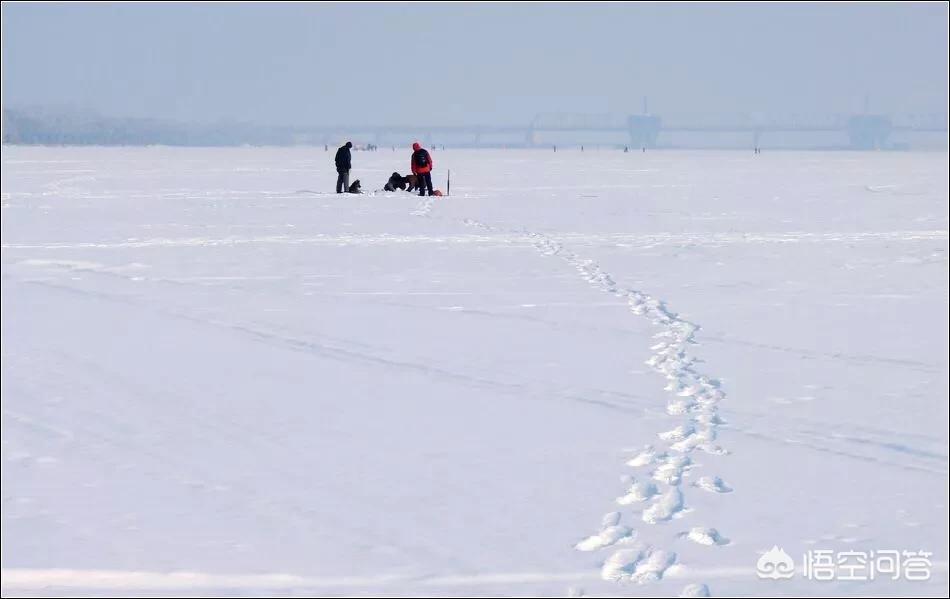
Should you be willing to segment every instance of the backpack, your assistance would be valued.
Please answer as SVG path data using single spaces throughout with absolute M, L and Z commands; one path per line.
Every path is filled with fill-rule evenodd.
M 428 166 L 429 162 L 429 158 L 428 154 L 425 150 L 421 150 L 416 153 L 415 160 L 416 166 L 422 168 Z

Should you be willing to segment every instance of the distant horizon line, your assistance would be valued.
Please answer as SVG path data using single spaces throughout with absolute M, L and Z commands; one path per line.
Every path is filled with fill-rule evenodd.
M 228 145 L 188 145 L 140 143 L 136 144 L 32 143 L 2 141 L 0 147 L 35 148 L 75 148 L 100 149 L 145 148 L 187 150 L 217 149 L 222 150 L 283 149 L 313 149 L 320 150 L 324 144 L 250 144 Z M 624 153 L 623 144 L 551 144 L 544 145 L 486 144 L 477 146 L 464 144 L 431 144 L 431 148 L 438 151 L 464 150 L 469 151 L 509 151 L 533 151 L 550 153 L 565 152 L 607 151 Z M 752 148 L 734 145 L 711 145 L 703 146 L 671 145 L 654 147 L 643 150 L 644 153 L 659 152 L 694 152 L 723 151 L 748 153 Z M 758 150 L 772 152 L 825 152 L 836 153 L 843 152 L 866 153 L 870 151 L 846 146 L 829 146 L 763 146 Z M 905 146 L 873 149 L 873 151 L 901 153 L 908 152 L 933 153 L 950 153 L 950 146 Z M 386 152 L 385 148 L 373 150 L 354 145 L 354 151 Z M 627 153 L 640 155 L 642 149 L 631 149 Z M 395 151 L 406 149 L 397 145 Z M 337 148 L 335 143 L 328 146 L 332 149 Z
M 519 147 L 597 147 L 625 149 L 682 148 L 725 148 L 908 149 L 912 145 L 945 146 L 947 122 L 943 114 L 900 120 L 881 115 L 863 114 L 819 118 L 794 115 L 786 120 L 738 118 L 708 124 L 668 121 L 657 115 L 586 115 L 555 113 L 538 114 L 528 125 L 295 125 L 271 126 L 225 121 L 214 124 L 201 124 L 158 118 L 114 118 L 86 111 L 52 109 L 4 107 L 2 142 L 11 145 L 92 146 L 183 146 L 198 147 L 259 146 L 266 147 L 325 146 L 349 139 L 365 147 L 394 147 L 415 140 L 431 146 L 510 148 Z M 942 136 L 938 138 L 920 138 L 918 134 Z M 907 134 L 917 135 L 911 140 L 906 139 Z
M 726 119 L 742 119 L 752 123 L 766 125 L 770 122 L 791 119 L 800 121 L 841 119 L 859 115 L 878 116 L 901 120 L 912 119 L 942 120 L 943 128 L 947 129 L 948 111 L 776 111 L 754 110 L 728 112 L 724 111 L 695 111 L 645 112 L 639 111 L 605 112 L 539 111 L 530 119 L 516 121 L 506 120 L 491 122 L 471 122 L 454 124 L 358 123 L 325 123 L 305 122 L 291 123 L 261 122 L 233 117 L 195 118 L 188 119 L 166 116 L 119 115 L 92 108 L 50 104 L 28 104 L 17 103 L 4 105 L 2 109 L 4 118 L 8 112 L 19 112 L 29 115 L 86 117 L 109 121 L 138 121 L 180 126 L 203 127 L 237 126 L 247 128 L 333 130 L 343 129 L 452 130 L 458 129 L 519 130 L 535 127 L 536 122 L 544 118 L 625 119 L 632 117 L 654 117 L 676 119 L 709 119 L 709 126 L 722 123 Z M 697 122 L 700 127 L 707 123 Z

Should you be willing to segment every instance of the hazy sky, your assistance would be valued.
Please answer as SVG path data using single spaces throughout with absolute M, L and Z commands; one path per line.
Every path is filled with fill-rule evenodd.
M 650 97 L 650 110 L 658 114 L 737 113 L 844 113 L 861 109 L 867 92 L 872 110 L 897 113 L 946 112 L 948 97 L 948 4 L 910 4 L 487 4 L 354 3 L 342 4 L 18 4 L 3 2 L 3 105 L 51 105 L 89 108 L 111 116 L 147 116 L 206 122 L 229 119 L 268 124 L 431 124 L 526 123 L 538 112 L 639 113 L 643 94 Z

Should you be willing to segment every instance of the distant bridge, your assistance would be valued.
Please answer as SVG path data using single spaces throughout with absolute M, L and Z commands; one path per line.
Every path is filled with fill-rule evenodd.
M 363 125 L 293 128 L 299 141 L 312 143 L 336 141 L 340 136 L 369 136 L 380 146 L 383 139 L 416 137 L 431 145 L 437 138 L 447 136 L 466 137 L 476 146 L 490 136 L 513 136 L 525 146 L 538 146 L 539 133 L 615 133 L 626 138 L 632 147 L 655 147 L 660 133 L 723 133 L 748 134 L 753 145 L 758 146 L 762 136 L 771 133 L 842 133 L 855 149 L 872 149 L 885 147 L 894 132 L 947 133 L 947 115 L 910 115 L 901 117 L 873 114 L 838 115 L 822 117 L 793 115 L 771 119 L 760 116 L 710 117 L 685 117 L 667 122 L 657 115 L 645 114 L 624 116 L 610 115 L 553 113 L 537 115 L 529 124 L 500 126 L 482 125 L 449 126 L 425 125 L 385 126 Z

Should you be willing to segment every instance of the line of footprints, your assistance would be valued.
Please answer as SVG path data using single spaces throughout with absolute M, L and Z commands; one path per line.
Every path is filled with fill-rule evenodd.
M 621 288 L 597 263 L 579 257 L 554 240 L 540 233 L 521 231 L 542 254 L 561 258 L 575 269 L 594 288 L 626 300 L 634 314 L 648 318 L 661 329 L 654 337 L 653 353 L 645 363 L 667 380 L 664 390 L 669 393 L 666 412 L 671 416 L 682 418 L 682 423 L 671 430 L 658 433 L 656 442 L 645 447 L 625 464 L 636 474 L 625 474 L 622 478 L 625 487 L 615 502 L 624 508 L 637 510 L 646 525 L 658 525 L 680 517 L 690 511 L 685 502 L 683 479 L 700 467 L 691 457 L 696 451 L 714 455 L 729 454 L 717 442 L 717 429 L 723 422 L 718 414 L 718 405 L 726 396 L 717 380 L 700 373 L 688 350 L 699 327 L 669 310 L 662 301 L 640 291 Z M 639 542 L 636 530 L 623 523 L 621 511 L 612 511 L 603 516 L 599 532 L 580 541 L 574 547 L 581 551 L 595 551 L 611 547 L 615 550 L 603 563 L 600 576 L 607 581 L 646 583 L 659 580 L 677 564 L 677 553 Z M 714 528 L 693 527 L 677 536 L 708 547 L 728 545 L 729 541 Z M 730 493 L 733 489 L 718 476 L 700 476 L 689 486 L 700 491 L 716 494 Z M 696 582 L 685 587 L 680 595 L 687 597 L 709 597 L 708 585 Z M 498 228 L 467 218 L 464 224 L 494 232 L 503 232 Z
M 612 278 L 595 263 L 565 251 L 560 244 L 540 234 L 531 234 L 538 250 L 547 255 L 556 255 L 568 262 L 594 287 L 626 300 L 633 314 L 649 318 L 662 329 L 654 337 L 656 342 L 651 348 L 653 354 L 645 363 L 668 380 L 665 389 L 670 395 L 667 405 L 667 414 L 682 418 L 682 424 L 668 431 L 658 433 L 656 443 L 645 447 L 625 464 L 636 473 L 623 475 L 624 491 L 616 500 L 617 505 L 638 509 L 643 522 L 651 526 L 670 521 L 688 512 L 684 498 L 683 479 L 698 466 L 691 457 L 696 451 L 720 456 L 729 453 L 717 443 L 717 428 L 722 423 L 716 406 L 726 397 L 718 381 L 696 371 L 696 360 L 687 352 L 699 327 L 679 317 L 658 300 L 642 292 L 619 287 Z M 615 551 L 603 563 L 601 574 L 604 580 L 642 583 L 660 580 L 677 562 L 676 553 L 637 542 L 637 531 L 621 522 L 621 512 L 613 511 L 603 517 L 599 532 L 577 543 L 576 549 L 588 552 L 615 546 Z M 727 545 L 730 541 L 713 528 L 694 527 L 678 536 L 701 545 L 713 547 Z M 701 476 L 690 486 L 708 493 L 728 493 L 733 490 L 719 476 Z M 708 586 L 700 583 L 687 586 L 682 594 L 686 596 L 709 596 Z

